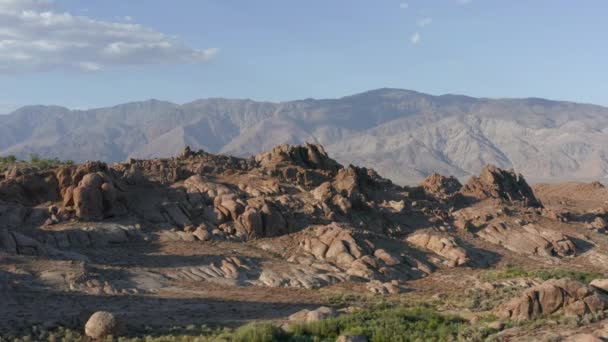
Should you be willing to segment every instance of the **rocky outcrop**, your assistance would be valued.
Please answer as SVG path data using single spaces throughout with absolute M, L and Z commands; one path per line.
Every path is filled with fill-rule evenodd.
M 456 266 L 466 264 L 469 260 L 467 252 L 463 247 L 459 246 L 455 238 L 448 236 L 442 236 L 432 233 L 423 232 L 410 235 L 407 239 L 408 242 L 418 247 L 427 249 L 440 256 L 445 258 L 450 266 Z
M 84 220 L 100 220 L 109 217 L 124 215 L 126 212 L 126 201 L 122 192 L 115 185 L 115 183 L 107 173 L 101 172 L 86 174 L 73 190 L 67 190 L 64 199 L 64 206 L 74 205 L 77 217 Z
M 429 176 L 420 184 L 426 192 L 436 197 L 443 199 L 450 197 L 457 193 L 462 187 L 462 185 L 458 179 L 452 176 L 448 177 L 435 173 L 434 173 Z
M 388 249 L 379 247 L 373 242 L 374 238 L 366 233 L 353 231 L 346 226 L 342 226 L 334 223 L 327 226 L 318 227 L 303 232 L 304 237 L 300 241 L 298 249 L 288 260 L 292 262 L 307 265 L 318 265 L 319 263 L 333 265 L 353 279 L 378 280 L 409 279 L 423 275 L 431 267 L 414 257 L 405 255 L 397 249 Z M 383 241 L 376 241 L 381 245 Z M 400 249 L 405 246 L 399 245 Z
M 539 207 L 542 205 L 535 196 L 532 189 L 525 180 L 523 176 L 512 170 L 503 170 L 493 165 L 489 165 L 483 168 L 483 169 L 478 177 L 471 177 L 461 190 L 462 195 L 479 200 L 489 199 L 498 199 L 510 202 L 520 203 L 526 206 Z
M 530 320 L 545 315 L 549 315 L 561 311 L 567 315 L 574 315 L 581 316 L 588 313 L 596 313 L 604 310 L 608 308 L 608 296 L 600 293 L 589 286 L 574 280 L 565 278 L 557 280 L 553 279 L 522 292 L 522 295 L 494 309 L 495 314 L 501 317 L 517 320 Z
M 0 229 L 0 252 L 12 254 L 43 256 L 59 256 L 81 258 L 81 256 L 64 252 L 67 250 L 78 250 L 88 248 L 94 248 L 114 246 L 131 242 L 145 241 L 146 235 L 134 226 L 125 226 L 113 224 L 100 225 L 95 226 L 53 231 L 37 231 L 28 235 L 15 231 L 4 229 Z
M 56 176 L 51 172 L 34 172 L 32 173 L 17 173 L 3 181 L 0 181 L 0 201 L 4 201 L 8 203 L 18 204 L 32 206 L 47 202 L 54 202 L 60 200 L 60 189 Z
M 500 223 L 491 223 L 488 227 L 478 232 L 478 236 L 485 240 L 494 244 L 502 246 L 512 251 L 523 254 L 544 256 L 549 257 L 553 256 L 560 257 L 576 254 L 577 250 L 576 244 L 567 236 L 552 229 L 538 225 L 530 224 L 522 226 L 514 226 L 510 224 L 498 222 Z
M 264 167 L 283 165 L 296 165 L 308 169 L 315 169 L 336 172 L 341 168 L 341 165 L 329 157 L 322 145 L 308 144 L 298 146 L 294 145 L 281 145 L 273 148 L 271 151 L 259 154 L 255 156 L 255 161 Z
M 272 175 L 284 180 L 294 182 L 308 187 L 317 186 L 333 176 L 342 166 L 334 160 L 329 157 L 321 145 L 309 144 L 297 146 L 287 145 L 281 145 L 274 148 L 270 151 L 258 154 L 254 158 L 261 168 L 265 170 Z

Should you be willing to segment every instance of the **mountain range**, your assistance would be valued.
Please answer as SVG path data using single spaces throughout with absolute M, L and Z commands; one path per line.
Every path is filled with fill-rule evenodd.
M 464 177 L 478 173 L 485 164 L 494 164 L 502 168 L 513 168 L 534 180 L 548 181 L 604 178 L 608 173 L 608 108 L 595 105 L 532 98 L 518 99 L 495 99 L 450 95 L 435 96 L 408 90 L 392 89 L 379 89 L 337 99 L 309 99 L 277 103 L 215 98 L 199 100 L 181 105 L 163 101 L 151 100 L 89 110 L 73 110 L 57 106 L 26 106 L 0 118 L 0 155 L 14 154 L 23 159 L 34 153 L 42 156 L 79 161 L 90 160 L 121 161 L 130 157 L 141 158 L 164 157 L 178 154 L 186 145 L 209 152 L 248 156 L 284 143 L 297 144 L 309 142 L 322 144 L 332 157 L 345 164 L 363 165 L 376 169 L 381 175 L 401 184 L 416 183 L 432 172 Z

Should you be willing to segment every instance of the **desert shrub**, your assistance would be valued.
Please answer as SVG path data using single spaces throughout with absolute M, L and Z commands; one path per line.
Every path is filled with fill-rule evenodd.
M 294 338 L 311 338 L 309 340 L 330 341 L 343 334 L 364 335 L 372 341 L 446 341 L 462 339 L 469 340 L 483 340 L 491 331 L 482 327 L 471 327 L 468 322 L 457 316 L 443 315 L 427 308 L 414 308 L 399 307 L 395 308 L 388 308 L 368 310 L 310 323 L 303 323 L 290 326 L 290 332 Z
M 238 342 L 267 342 L 288 340 L 289 338 L 285 332 L 274 324 L 269 322 L 264 323 L 255 323 L 246 325 L 237 329 L 233 335 L 231 341 Z
M 34 170 L 43 171 L 57 168 L 59 167 L 72 165 L 75 163 L 70 160 L 63 161 L 56 158 L 43 158 L 36 154 L 31 154 L 28 161 L 19 160 L 16 156 L 12 155 L 0 157 L 0 172 L 3 172 L 14 166 L 21 167 L 25 169 L 30 168 Z
M 520 286 L 504 286 L 491 291 L 483 291 L 477 288 L 472 289 L 465 292 L 465 296 L 459 295 L 452 299 L 452 303 L 459 307 L 468 309 L 472 311 L 488 311 L 520 294 L 525 289 Z
M 553 269 L 525 270 L 522 268 L 514 266 L 508 266 L 504 268 L 485 272 L 480 275 L 480 279 L 487 281 L 494 281 L 518 278 L 536 278 L 544 280 L 564 278 L 565 277 L 581 281 L 581 282 L 588 283 L 595 279 L 602 278 L 606 276 L 600 273 L 562 269 L 557 268 Z
M 472 324 L 458 316 L 441 314 L 429 307 L 381 306 L 376 308 L 309 323 L 291 323 L 287 332 L 280 328 L 274 322 L 251 323 L 236 329 L 224 328 L 211 328 L 204 326 L 175 327 L 165 330 L 158 330 L 154 328 L 145 328 L 141 330 L 130 330 L 128 336 L 117 338 L 113 341 L 126 342 L 158 342 L 162 341 L 215 342 L 270 342 L 277 341 L 308 342 L 335 341 L 338 336 L 345 334 L 367 336 L 372 342 L 396 341 L 482 341 L 496 331 L 488 328 L 486 323 Z M 0 341 L 88 341 L 81 332 L 63 328 L 48 331 L 35 328 L 25 330 L 20 334 L 3 339 L 0 336 Z
M 16 156 L 12 155 L 11 155 L 4 157 L 0 157 L 0 164 L 5 164 L 9 165 L 13 164 L 17 162 L 17 160 Z

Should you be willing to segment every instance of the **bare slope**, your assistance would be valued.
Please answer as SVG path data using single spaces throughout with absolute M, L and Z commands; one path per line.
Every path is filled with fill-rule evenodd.
M 606 176 L 608 167 L 608 136 L 604 133 L 608 125 L 608 109 L 597 106 L 539 99 L 482 99 L 453 95 L 433 96 L 406 90 L 382 89 L 337 99 L 325 100 L 306 100 L 278 103 L 257 102 L 248 100 L 208 99 L 181 105 L 153 100 L 85 111 L 74 111 L 60 107 L 25 107 L 7 116 L 0 117 L 0 155 L 13 153 L 26 158 L 30 152 L 63 159 L 121 161 L 129 157 L 168 157 L 187 145 L 209 151 L 248 156 L 282 143 L 298 144 L 306 142 L 322 143 L 340 162 L 372 167 L 398 183 L 415 183 L 435 171 L 462 177 L 478 173 L 485 164 L 493 164 L 505 168 L 513 167 L 532 179 L 555 180 L 600 178 Z

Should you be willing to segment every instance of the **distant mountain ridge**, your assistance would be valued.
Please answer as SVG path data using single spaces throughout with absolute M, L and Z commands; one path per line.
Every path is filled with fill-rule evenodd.
M 33 152 L 43 156 L 79 161 L 95 159 L 107 161 L 121 161 L 129 157 L 146 158 L 177 155 L 186 145 L 211 152 L 247 156 L 283 143 L 297 144 L 311 142 L 323 144 L 331 156 L 345 164 L 351 163 L 370 167 L 398 183 L 415 183 L 434 171 L 461 177 L 478 173 L 485 164 L 491 163 L 503 168 L 513 168 L 533 179 L 554 180 L 604 178 L 608 173 L 608 108 L 594 105 L 532 98 L 522 99 L 491 99 L 452 95 L 435 96 L 401 89 L 380 89 L 337 99 L 309 99 L 277 103 L 215 98 L 199 100 L 181 105 L 157 100 L 129 103 L 111 107 L 86 110 L 75 110 L 54 106 L 27 106 L 0 117 L 0 155 L 15 154 L 23 159 Z

